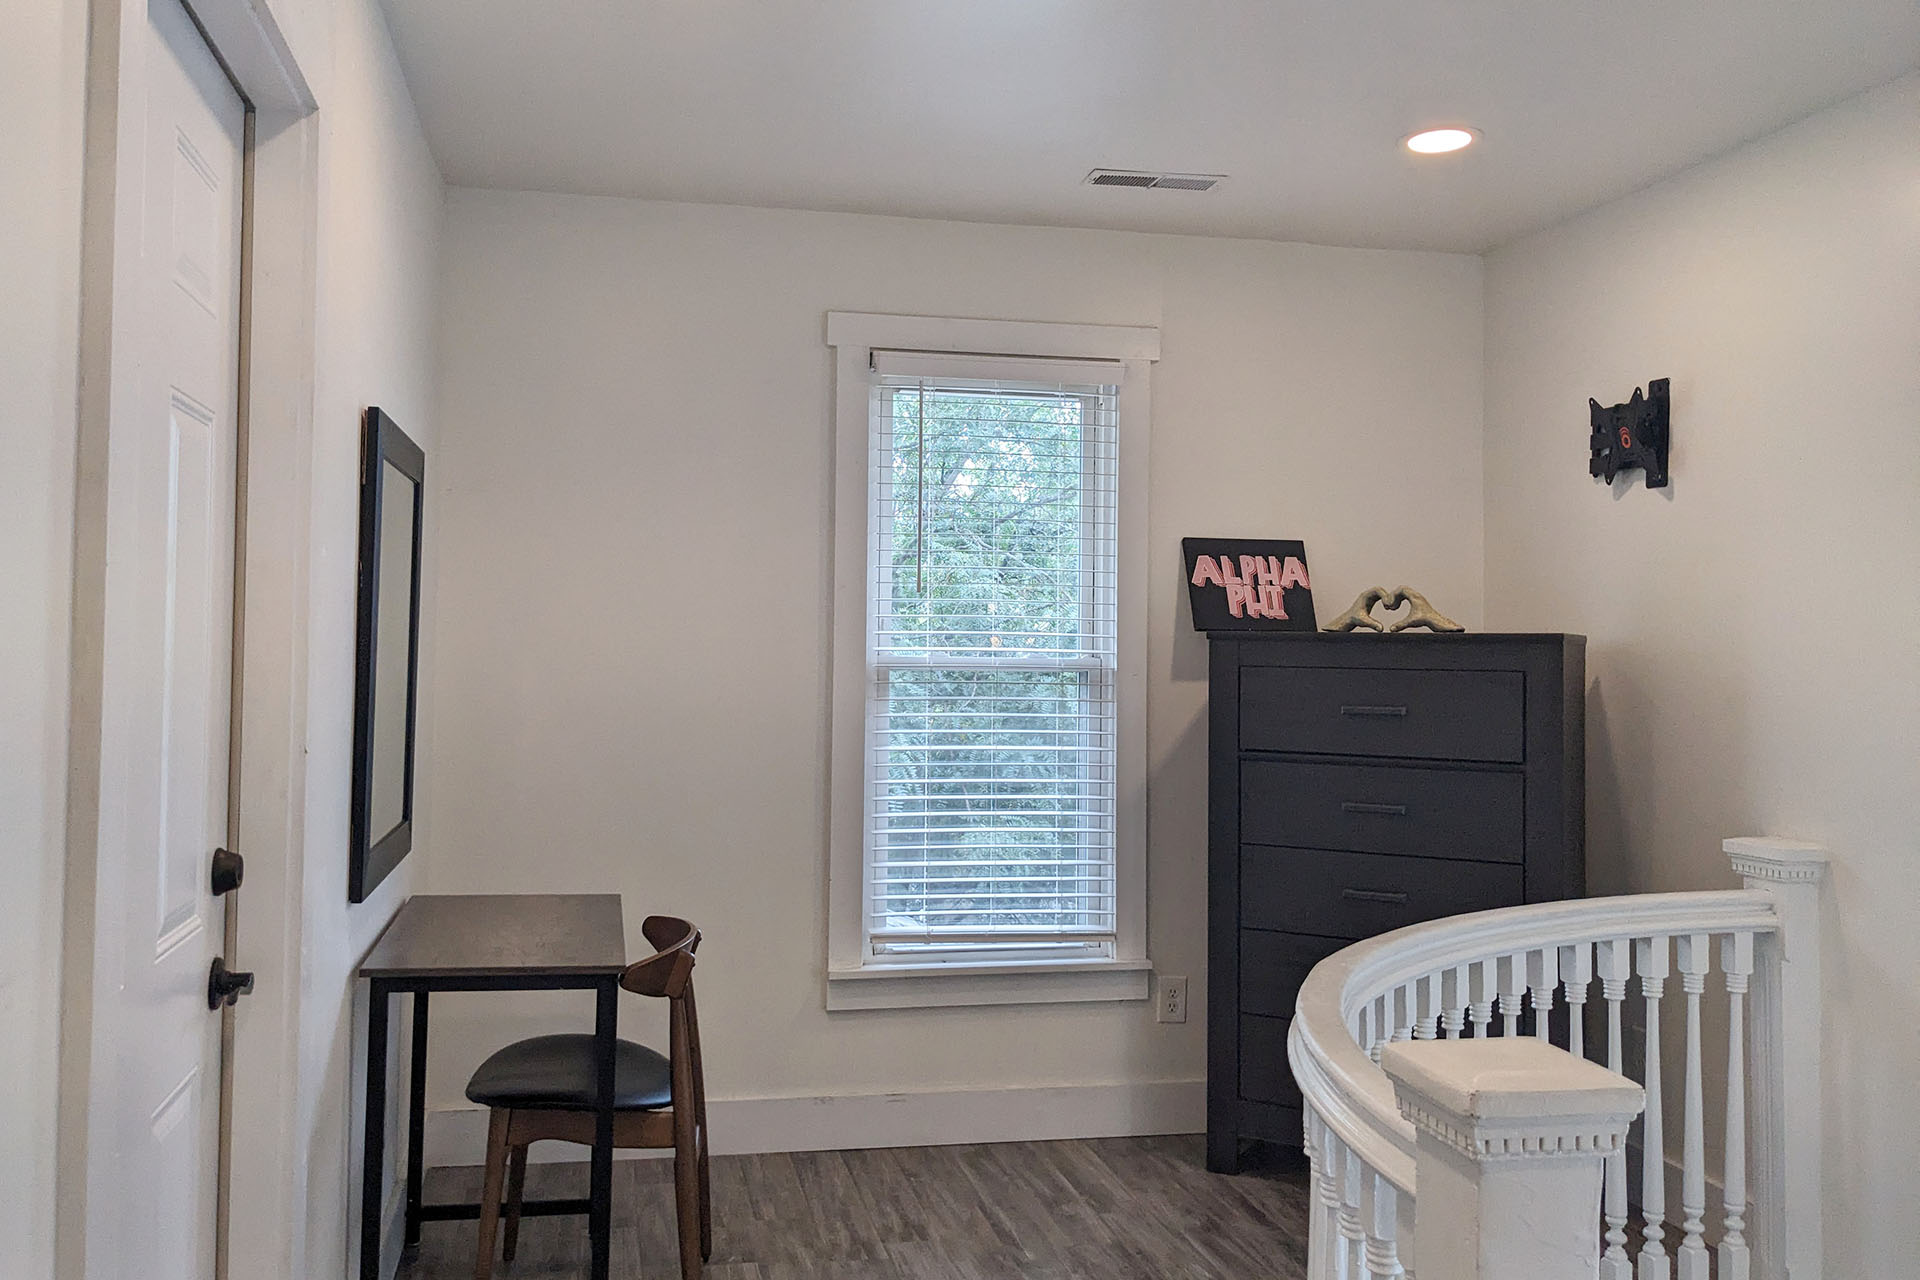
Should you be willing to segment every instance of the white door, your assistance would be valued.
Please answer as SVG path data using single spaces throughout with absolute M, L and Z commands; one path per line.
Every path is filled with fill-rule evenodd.
M 137 261 L 116 263 L 115 394 L 108 434 L 95 970 L 88 1159 L 88 1275 L 146 1280 L 206 1280 L 213 1275 L 219 1099 L 219 1017 L 207 1003 L 209 968 L 221 945 L 222 909 L 209 884 L 210 858 L 227 839 L 234 583 L 243 104 L 178 0 L 150 0 L 141 78 L 145 81 L 142 156 L 119 216 L 137 218 Z

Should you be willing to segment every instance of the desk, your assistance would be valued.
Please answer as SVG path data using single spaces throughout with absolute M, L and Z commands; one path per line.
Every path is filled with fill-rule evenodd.
M 430 992 L 579 989 L 595 991 L 600 1104 L 588 1200 L 527 1201 L 523 1214 L 585 1214 L 589 1217 L 592 1280 L 607 1280 L 609 1267 L 613 1105 L 618 979 L 626 964 L 621 902 L 617 895 L 415 895 L 403 905 L 358 970 L 371 983 L 367 1040 L 360 1277 L 379 1280 L 390 1003 L 396 993 L 413 994 L 411 1075 L 408 1101 L 405 1248 L 415 1250 L 423 1220 L 478 1219 L 478 1203 L 422 1204 L 424 1100 Z

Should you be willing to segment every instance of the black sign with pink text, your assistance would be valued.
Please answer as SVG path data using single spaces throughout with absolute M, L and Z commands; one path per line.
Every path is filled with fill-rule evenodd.
M 1317 630 L 1303 542 L 1295 540 L 1185 538 L 1182 542 L 1193 621 L 1196 630 Z

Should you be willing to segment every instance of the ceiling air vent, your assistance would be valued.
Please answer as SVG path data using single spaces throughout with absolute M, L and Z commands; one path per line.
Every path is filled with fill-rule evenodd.
M 1190 191 L 1208 191 L 1224 180 L 1225 175 L 1166 173 L 1096 169 L 1088 174 L 1086 181 L 1089 185 L 1115 187 L 1148 188 Z

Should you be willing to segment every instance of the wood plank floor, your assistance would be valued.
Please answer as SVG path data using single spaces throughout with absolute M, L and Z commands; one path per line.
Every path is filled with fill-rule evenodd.
M 1277 1152 L 1240 1177 L 1206 1173 L 1201 1138 L 1183 1136 L 726 1157 L 714 1159 L 715 1247 L 706 1275 L 712 1280 L 1208 1280 L 1231 1277 L 1289 1280 L 1303 1275 L 1308 1175 L 1298 1156 Z M 613 1273 L 621 1280 L 666 1280 L 678 1276 L 669 1161 L 616 1162 Z M 494 1266 L 498 1280 L 584 1276 L 586 1256 L 584 1219 L 526 1219 L 516 1262 Z M 473 1223 L 426 1223 L 418 1258 L 402 1267 L 397 1280 L 464 1280 L 472 1275 L 476 1245 Z M 527 1190 L 531 1196 L 586 1195 L 586 1164 L 532 1166 Z M 427 1199 L 478 1197 L 478 1169 L 430 1170 Z

